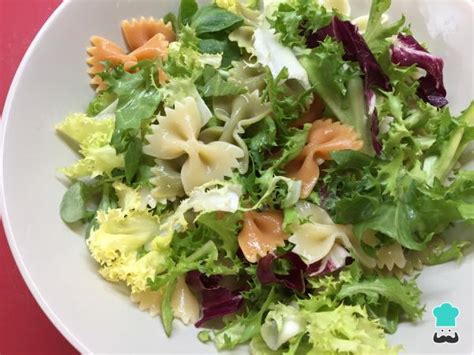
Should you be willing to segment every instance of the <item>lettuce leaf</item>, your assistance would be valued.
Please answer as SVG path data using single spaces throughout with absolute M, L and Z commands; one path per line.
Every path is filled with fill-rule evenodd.
M 300 60 L 307 71 L 311 83 L 328 108 L 340 121 L 353 127 L 359 135 L 364 143 L 363 151 L 370 154 L 373 153 L 370 124 L 367 114 L 367 108 L 365 100 L 364 89 L 360 70 L 353 63 L 347 62 L 343 59 L 345 53 L 341 44 L 330 39 L 326 39 L 319 46 L 312 50 L 310 54 L 304 55 Z
M 56 130 L 68 139 L 72 140 L 75 145 L 79 145 L 79 153 L 84 157 L 72 166 L 61 169 L 64 174 L 71 179 L 77 179 L 85 177 L 89 177 L 93 178 L 104 175 L 111 176 L 113 169 L 124 168 L 124 159 L 123 154 L 117 154 L 116 150 L 110 145 L 114 124 L 114 119 L 110 117 L 101 119 L 97 118 L 91 118 L 83 114 L 71 114 L 62 122 L 56 125 Z
M 118 99 L 118 105 L 116 113 L 115 126 L 112 138 L 111 144 L 119 152 L 123 152 L 127 150 L 129 141 L 137 136 L 144 121 L 151 118 L 156 112 L 161 101 L 161 95 L 154 80 L 157 69 L 156 63 L 148 61 L 142 61 L 137 66 L 137 71 L 133 73 L 126 72 L 122 66 L 115 68 L 107 68 L 107 70 L 99 74 L 108 86 L 107 92 L 115 95 Z
M 397 22 L 390 24 L 382 23 L 383 16 L 389 9 L 391 5 L 391 0 L 373 0 L 371 6 L 364 36 L 368 46 L 374 54 L 380 53 L 387 49 L 390 45 L 388 38 L 398 33 L 405 22 L 405 17 L 403 16 Z
M 390 354 L 398 353 L 397 347 L 390 347 L 384 335 L 383 329 L 377 321 L 369 318 L 367 311 L 360 305 L 336 305 L 326 298 L 319 296 L 312 296 L 308 299 L 300 301 L 295 305 L 287 305 L 279 304 L 273 307 L 266 317 L 264 327 L 262 325 L 261 336 L 271 350 L 276 350 L 287 346 L 283 344 L 289 340 L 289 351 L 296 354 L 302 353 L 303 349 L 310 353 L 361 353 L 382 352 Z M 304 336 L 308 337 L 302 342 Z

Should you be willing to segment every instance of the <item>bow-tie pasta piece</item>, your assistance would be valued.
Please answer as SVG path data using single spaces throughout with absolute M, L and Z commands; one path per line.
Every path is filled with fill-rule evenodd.
M 169 42 L 174 41 L 176 37 L 173 31 L 170 23 L 164 24 L 163 20 L 158 20 L 141 18 L 140 20 L 124 21 L 122 24 L 122 28 L 125 39 L 129 48 L 132 52 L 127 54 L 120 46 L 113 42 L 104 38 L 97 36 L 92 36 L 90 40 L 92 45 L 86 50 L 89 55 L 87 62 L 91 67 L 88 72 L 92 75 L 91 84 L 97 86 L 97 91 L 106 89 L 106 85 L 97 74 L 104 71 L 103 61 L 109 61 L 113 66 L 124 65 L 125 70 L 130 71 L 139 61 L 147 59 L 152 60 L 159 58 L 166 59 L 167 55 Z M 164 73 L 159 73 L 159 79 L 160 83 L 164 80 Z
M 176 103 L 174 109 L 165 108 L 166 116 L 158 116 L 158 124 L 151 126 L 152 134 L 145 136 L 149 144 L 143 148 L 144 153 L 157 158 L 167 160 L 175 159 L 184 155 L 188 156 L 181 169 L 181 179 L 185 192 L 189 195 L 193 188 L 214 180 L 221 180 L 232 175 L 232 169 L 237 168 L 239 164 L 238 160 L 244 156 L 242 149 L 234 145 L 224 142 L 213 142 L 206 144 L 198 140 L 202 122 L 196 102 L 193 98 L 188 97 Z
M 189 289 L 185 282 L 184 277 L 179 277 L 176 284 L 171 300 L 171 309 L 172 307 L 174 317 L 181 320 L 185 324 L 195 323 L 199 319 L 200 309 L 198 301 Z M 133 293 L 129 296 L 133 303 L 137 303 L 140 310 L 149 312 L 153 317 L 161 313 L 161 304 L 163 300 L 163 296 L 161 291 L 154 291 L 149 290 L 137 293 Z
M 165 108 L 165 116 L 157 116 L 158 125 L 151 125 L 152 134 L 146 136 L 148 143 L 143 149 L 144 153 L 157 158 L 168 160 L 177 158 L 186 153 L 190 141 L 196 140 L 201 128 L 202 124 L 199 111 L 195 102 L 192 98 L 188 97 L 175 103 L 175 108 Z
M 234 145 L 224 142 L 213 142 L 206 144 L 198 141 L 194 141 L 189 144 L 188 158 L 183 165 L 181 172 L 181 176 L 184 189 L 188 195 L 194 187 L 195 188 L 213 180 L 222 180 L 223 178 L 232 176 L 232 171 L 240 166 L 238 160 L 243 157 L 243 151 Z
M 168 49 L 168 42 L 163 34 L 158 33 L 145 43 L 141 46 L 129 54 L 127 59 L 124 64 L 125 66 L 125 70 L 129 70 L 139 62 L 139 61 L 147 59 L 152 60 L 157 58 L 161 58 L 165 59 L 167 57 Z
M 231 100 L 228 98 L 217 98 L 214 102 L 214 109 L 216 117 L 225 122 L 220 139 L 222 141 L 237 144 L 245 154 L 241 160 L 239 170 L 242 175 L 248 171 L 249 158 L 248 149 L 246 144 L 241 135 L 245 133 L 246 128 L 260 121 L 266 117 L 271 113 L 271 106 L 267 103 L 262 103 L 257 90 L 249 94 L 240 95 Z
M 126 20 L 122 21 L 122 32 L 129 51 L 133 51 L 142 46 L 157 34 L 162 34 L 166 40 L 166 41 L 171 42 L 175 41 L 176 37 L 170 22 L 164 23 L 163 19 L 157 20 L 152 17 L 147 18 L 143 17 L 139 19 L 132 18 L 131 20 Z
M 265 79 L 265 72 L 264 68 L 260 65 L 254 64 L 249 64 L 243 61 L 233 62 L 232 65 L 233 66 L 229 71 L 229 81 L 233 81 L 247 88 L 248 92 L 253 92 L 256 90 L 258 90 L 260 94 L 266 86 Z
M 239 47 L 243 48 L 250 54 L 254 54 L 254 48 L 253 44 L 254 34 L 256 27 L 260 24 L 261 16 L 260 11 L 251 9 L 247 7 L 241 5 L 240 1 L 236 1 L 235 12 L 244 19 L 244 23 L 235 30 L 229 34 L 229 40 L 237 43 Z
M 313 123 L 309 133 L 307 143 L 300 155 L 286 165 L 285 168 L 288 177 L 302 181 L 301 198 L 303 199 L 308 197 L 319 179 L 319 166 L 326 160 L 331 160 L 330 153 L 337 151 L 350 149 L 353 150 L 361 150 L 363 143 L 359 139 L 352 127 L 338 122 L 334 122 L 329 119 L 324 120 L 318 120 Z
M 350 247 L 350 242 L 348 236 L 348 227 L 334 224 L 327 212 L 317 206 L 307 202 L 299 202 L 296 206 L 299 216 L 304 219 L 309 219 L 308 223 L 291 226 L 292 234 L 288 240 L 295 245 L 293 252 L 297 254 L 309 265 L 321 260 L 330 253 L 336 243 L 339 243 L 346 247 Z
M 107 61 L 111 63 L 112 65 L 117 66 L 123 63 L 127 60 L 127 55 L 121 47 L 115 43 L 100 36 L 92 36 L 90 40 L 92 46 L 87 49 L 89 56 L 86 63 L 91 66 L 88 71 L 89 74 L 93 75 L 91 82 L 92 85 L 97 85 L 97 91 L 107 88 L 100 77 L 95 74 L 103 72 L 105 68 L 102 62 Z
M 238 236 L 238 243 L 245 257 L 248 261 L 253 263 L 258 261 L 259 258 L 265 256 L 270 252 L 274 251 L 278 247 L 284 246 L 285 242 L 288 238 L 288 234 L 283 231 L 283 214 L 279 211 L 271 211 L 259 212 L 251 211 L 244 214 L 243 227 Z

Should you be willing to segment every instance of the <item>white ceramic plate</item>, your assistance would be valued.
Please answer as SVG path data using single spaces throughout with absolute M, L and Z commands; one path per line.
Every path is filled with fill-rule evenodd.
M 41 30 L 22 61 L 10 90 L 4 112 L 4 131 L 2 149 L 3 220 L 12 251 L 23 276 L 39 304 L 56 326 L 77 349 L 83 352 L 132 353 L 213 353 L 214 347 L 201 344 L 195 337 L 196 331 L 192 327 L 186 328 L 175 322 L 175 333 L 168 340 L 162 330 L 160 320 L 138 310 L 119 289 L 101 279 L 96 270 L 96 265 L 89 256 L 82 236 L 67 227 L 59 218 L 58 207 L 65 188 L 56 177 L 55 170 L 73 161 L 76 157 L 54 133 L 53 126 L 71 112 L 84 110 L 94 94 L 88 85 L 85 60 L 89 36 L 96 34 L 121 42 L 120 20 L 143 15 L 159 17 L 178 8 L 178 0 L 74 0 L 64 2 Z M 473 348 L 473 259 L 471 255 L 458 265 L 453 263 L 427 269 L 419 279 L 427 311 L 423 320 L 416 325 L 402 325 L 396 335 L 392 337 L 393 342 L 403 344 L 409 353 L 470 353 Z M 405 13 L 417 38 L 428 43 L 432 51 L 445 59 L 445 79 L 452 110 L 456 113 L 465 108 L 473 97 L 473 7 L 468 0 L 395 0 L 390 13 L 393 19 Z M 431 313 L 433 307 L 444 302 L 451 302 L 461 310 L 457 330 L 461 340 L 456 344 L 433 344 L 434 320 Z M 368 12 L 368 1 L 361 0 L 351 2 L 355 16 Z

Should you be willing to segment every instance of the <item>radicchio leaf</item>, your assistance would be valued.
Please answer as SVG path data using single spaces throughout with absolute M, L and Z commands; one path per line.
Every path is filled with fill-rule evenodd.
M 257 276 L 260 282 L 264 285 L 275 283 L 281 284 L 290 289 L 296 290 L 298 292 L 303 293 L 305 290 L 305 283 L 304 276 L 307 266 L 298 255 L 292 252 L 288 252 L 278 257 L 272 254 L 268 254 L 259 260 L 257 267 Z M 290 268 L 287 274 L 277 274 L 274 270 L 274 262 L 279 259 L 286 260 L 290 263 Z
M 391 47 L 391 59 L 393 63 L 402 66 L 408 66 L 415 65 L 425 70 L 427 74 L 419 80 L 420 84 L 417 93 L 420 98 L 434 106 L 440 108 L 446 105 L 448 102 L 446 98 L 446 90 L 443 81 L 443 70 L 444 62 L 441 58 L 430 53 L 418 43 L 414 37 L 410 35 L 404 35 L 400 33 L 397 37 L 397 41 Z
M 350 264 L 353 260 L 350 256 L 349 252 L 343 247 L 337 244 L 335 244 L 330 253 L 326 257 L 321 260 L 309 265 L 306 271 L 306 274 L 311 277 L 318 276 L 322 276 L 329 273 L 333 272 L 345 266 Z
M 391 86 L 387 75 L 382 70 L 375 57 L 369 48 L 365 40 L 358 30 L 356 26 L 349 21 L 342 21 L 335 15 L 330 24 L 310 34 L 307 38 L 306 44 L 310 48 L 315 48 L 328 36 L 342 43 L 345 51 L 345 55 L 343 59 L 351 61 L 357 61 L 364 75 L 365 96 L 367 104 L 370 122 L 370 126 L 373 147 L 377 155 L 381 155 L 382 147 L 381 143 L 378 137 L 379 129 L 377 112 L 375 108 L 375 94 L 373 89 L 378 88 L 387 91 L 391 90 Z
M 225 315 L 237 312 L 243 303 L 243 298 L 239 290 L 231 290 L 225 287 L 219 285 L 219 284 L 223 277 L 217 275 L 207 276 L 195 270 L 187 273 L 186 278 L 186 283 L 196 294 L 200 296 L 201 301 L 202 315 L 201 319 L 194 326 L 199 327 L 206 322 L 215 318 L 220 318 Z

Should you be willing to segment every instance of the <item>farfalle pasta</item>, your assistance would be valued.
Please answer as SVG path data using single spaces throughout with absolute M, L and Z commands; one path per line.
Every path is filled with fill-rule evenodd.
M 90 40 L 92 46 L 87 49 L 88 57 L 87 62 L 90 66 L 88 72 L 92 75 L 91 84 L 97 86 L 98 91 L 106 89 L 106 85 L 97 74 L 103 72 L 105 68 L 102 63 L 106 61 L 115 66 L 122 64 L 127 71 L 137 65 L 139 61 L 147 59 L 152 60 L 159 58 L 164 59 L 167 55 L 167 49 L 170 42 L 174 41 L 176 37 L 170 23 L 165 24 L 162 19 L 158 21 L 151 18 L 148 19 L 142 18 L 139 20 L 133 19 L 130 21 L 122 21 L 122 29 L 124 37 L 130 52 L 128 53 L 117 44 L 109 40 L 99 36 L 92 36 Z M 159 82 L 166 82 L 164 73 L 159 72 Z
M 363 143 L 359 140 L 357 135 L 352 128 L 339 122 L 335 122 L 329 119 L 318 120 L 313 123 L 307 139 L 307 143 L 300 155 L 286 165 L 285 169 L 288 177 L 302 181 L 301 198 L 305 198 L 309 196 L 317 182 L 320 174 L 319 167 L 324 161 L 331 159 L 330 153 L 337 151 L 350 149 L 353 150 L 361 150 Z
M 232 67 L 229 71 L 229 81 L 235 82 L 247 88 L 248 92 L 253 92 L 257 90 L 261 93 L 264 89 L 266 85 L 265 82 L 265 72 L 263 68 L 259 65 L 255 63 L 249 63 L 245 61 L 241 61 L 232 63 Z
M 298 224 L 291 227 L 292 232 L 289 241 L 295 245 L 293 251 L 301 257 L 308 265 L 320 261 L 330 253 L 336 243 L 347 248 L 351 245 L 349 239 L 347 226 L 338 225 L 334 223 L 326 211 L 319 207 L 308 202 L 299 202 L 296 206 L 297 212 L 301 219 L 306 220 L 308 223 Z
M 174 109 L 165 108 L 166 116 L 157 116 L 158 124 L 151 126 L 152 134 L 146 136 L 148 143 L 143 149 L 145 153 L 156 158 L 167 160 L 176 159 L 184 155 L 188 156 L 181 168 L 181 180 L 185 192 L 189 194 L 193 188 L 214 180 L 220 180 L 232 174 L 232 170 L 239 166 L 238 159 L 243 158 L 244 154 L 241 148 L 229 143 L 216 141 L 206 144 L 198 140 L 199 133 L 201 129 L 202 122 L 198 108 L 194 99 L 188 97 L 180 102 L 176 102 Z
M 176 35 L 173 30 L 171 23 L 169 22 L 165 24 L 163 19 L 157 20 L 152 17 L 147 18 L 143 17 L 137 19 L 133 18 L 130 20 L 124 20 L 121 25 L 123 36 L 129 50 L 133 51 L 141 47 L 152 38 L 158 34 L 162 34 L 167 42 L 172 42 L 176 40 Z
M 174 317 L 181 320 L 185 324 L 193 324 L 199 319 L 200 311 L 200 307 L 198 301 L 194 295 L 192 294 L 183 277 L 179 277 L 176 282 L 175 289 L 171 297 L 171 309 L 172 307 Z M 163 301 L 163 293 L 160 291 L 153 291 L 149 290 L 137 293 L 132 293 L 130 296 L 131 301 L 137 304 L 140 310 L 147 311 L 152 317 L 159 315 L 161 312 L 161 305 Z
M 283 229 L 283 214 L 279 211 L 266 211 L 262 212 L 250 211 L 244 214 L 243 227 L 238 236 L 238 243 L 246 259 L 250 262 L 254 263 L 260 258 L 265 256 L 270 252 L 274 251 L 278 247 L 284 246 L 285 242 L 288 238 L 288 234 Z
M 240 162 L 239 170 L 242 175 L 248 170 L 249 158 L 248 149 L 246 144 L 242 137 L 248 127 L 260 121 L 271 113 L 270 105 L 262 103 L 257 90 L 252 93 L 240 95 L 230 100 L 227 98 L 216 98 L 214 102 L 214 110 L 216 117 L 225 122 L 218 140 L 231 143 L 238 145 L 242 150 L 244 155 Z

